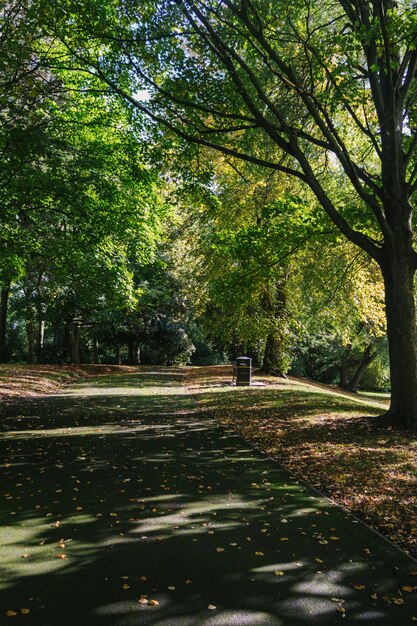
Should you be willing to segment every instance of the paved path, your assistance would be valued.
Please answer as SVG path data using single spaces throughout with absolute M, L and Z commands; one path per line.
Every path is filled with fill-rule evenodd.
M 1 468 L 0 625 L 24 623 L 39 626 L 284 626 L 315 624 L 350 624 L 404 625 L 417 619 L 416 593 L 409 590 L 417 583 L 417 564 L 372 531 L 295 480 L 269 460 L 198 412 L 198 407 L 183 386 L 179 370 L 158 370 L 142 374 L 100 379 L 92 386 L 81 384 L 64 394 L 19 402 L 2 409 L 0 450 Z

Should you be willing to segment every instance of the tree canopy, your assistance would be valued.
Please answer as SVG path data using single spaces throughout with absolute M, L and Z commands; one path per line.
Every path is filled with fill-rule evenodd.
M 391 416 L 405 424 L 417 422 L 417 341 L 413 283 L 417 260 L 413 244 L 412 218 L 414 195 L 417 187 L 416 90 L 417 51 L 415 46 L 417 22 L 412 1 L 381 0 L 324 2 L 310 1 L 228 0 L 219 3 L 196 0 L 150 1 L 135 5 L 126 2 L 90 4 L 75 18 L 75 6 L 71 2 L 59 3 L 62 11 L 50 19 L 50 28 L 65 41 L 68 62 L 78 62 L 151 119 L 187 140 L 297 178 L 310 188 L 323 210 L 346 238 L 369 254 L 380 266 L 384 278 L 392 388 Z M 147 89 L 147 98 L 138 98 L 139 89 Z M 77 26 L 69 29 L 68 15 Z

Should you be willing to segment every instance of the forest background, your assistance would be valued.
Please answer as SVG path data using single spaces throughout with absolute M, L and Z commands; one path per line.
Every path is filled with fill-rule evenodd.
M 43 2 L 22 0 L 2 4 L 0 48 L 1 115 L 0 204 L 0 361 L 36 363 L 221 364 L 247 353 L 266 374 L 292 374 L 352 389 L 390 390 L 386 311 L 387 265 L 392 232 L 412 233 L 410 218 L 402 222 L 386 208 L 391 187 L 384 158 L 390 137 L 382 118 L 391 119 L 375 99 L 378 89 L 384 89 L 386 107 L 401 98 L 401 144 L 407 213 L 415 195 L 416 15 L 410 2 L 365 2 L 362 14 L 353 2 L 325 3 L 283 1 L 279 20 L 269 2 L 201 2 L 85 3 L 59 2 L 53 9 Z M 410 409 L 406 422 L 413 421 L 412 399 L 408 398 Z M 398 355 L 408 372 L 408 355 Z M 269 30 L 273 26 L 281 36 L 274 40 Z

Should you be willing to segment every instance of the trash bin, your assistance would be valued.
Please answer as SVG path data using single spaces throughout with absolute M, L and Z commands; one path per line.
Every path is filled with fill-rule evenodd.
M 236 357 L 236 386 L 250 386 L 251 384 L 252 363 L 252 359 L 249 357 L 242 356 L 244 357 Z

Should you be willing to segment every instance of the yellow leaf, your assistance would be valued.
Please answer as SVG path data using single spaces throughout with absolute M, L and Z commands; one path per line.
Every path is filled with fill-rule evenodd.
M 257 556 L 264 556 L 264 553 L 260 551 L 256 551 L 255 554 Z
M 153 606 L 157 606 L 159 605 L 159 601 L 155 600 L 157 599 L 153 599 L 148 601 L 148 605 Z
M 148 604 L 148 602 L 147 598 L 142 598 L 142 597 L 138 599 L 138 603 L 143 605 Z
M 125 583 L 124 585 L 123 583 L 123 589 L 126 590 L 130 588 L 130 585 L 129 585 Z
M 9 617 L 13 617 L 17 615 L 17 612 L 10 610 L 8 611 L 7 611 L 6 615 Z
M 409 593 L 414 591 L 415 589 L 415 587 L 406 585 L 404 586 L 402 586 L 401 589 L 402 591 L 407 592 Z
M 60 554 L 57 554 L 56 558 L 62 559 L 66 559 L 67 557 L 67 555 L 63 553 L 58 553 Z
M 225 550 L 225 549 L 221 547 L 217 547 L 216 550 L 218 552 L 224 552 Z
M 286 573 L 284 571 L 280 570 L 276 570 L 275 572 L 274 570 L 274 575 L 277 576 L 282 576 Z
M 27 608 L 21 608 L 20 610 L 21 614 L 25 615 L 30 613 L 30 610 Z
M 361 584 L 355 584 L 353 585 L 352 585 L 355 590 L 362 590 L 366 588 L 366 586 Z
M 400 605 L 404 604 L 404 600 L 401 598 L 394 598 L 393 601 L 395 604 Z

